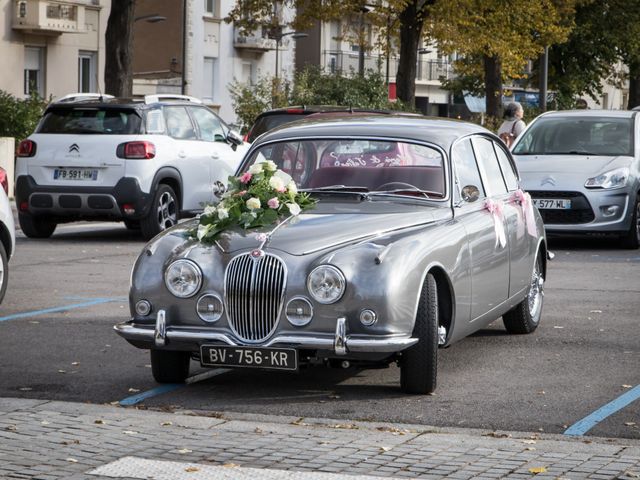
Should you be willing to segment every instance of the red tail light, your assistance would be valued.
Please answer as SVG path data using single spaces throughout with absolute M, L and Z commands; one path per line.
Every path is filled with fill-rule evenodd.
M 33 157 L 36 152 L 36 143 L 28 139 L 24 139 L 26 140 L 21 141 L 18 147 L 17 156 L 20 157 Z
M 290 109 L 286 109 L 286 113 L 291 114 L 301 114 L 305 113 L 305 109 L 303 108 L 288 108 Z
M 150 159 L 154 158 L 156 153 L 155 146 L 153 143 L 146 141 L 134 141 L 121 144 L 117 147 L 116 155 L 120 158 L 131 159 Z
M 0 168 L 0 184 L 4 190 L 7 195 L 8 195 L 8 179 L 6 171 L 1 167 Z

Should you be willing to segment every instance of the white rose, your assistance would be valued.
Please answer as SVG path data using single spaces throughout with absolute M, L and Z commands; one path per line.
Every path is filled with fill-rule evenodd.
M 209 205 L 205 207 L 204 211 L 204 215 L 213 215 L 216 211 L 216 206 L 210 205 Z
M 277 166 L 274 161 L 268 160 L 263 163 L 264 169 L 264 170 L 273 172 L 277 170 Z
M 257 174 L 262 173 L 263 169 L 263 163 L 255 163 L 249 168 L 248 172 L 252 174 Z
M 274 177 L 276 177 L 282 180 L 283 184 L 285 185 L 289 184 L 292 180 L 291 176 L 285 172 L 281 170 L 277 170 L 274 174 Z
M 296 182 L 290 181 L 287 186 L 287 190 L 294 195 L 298 193 L 297 185 L 294 183 Z
M 225 219 L 229 217 L 228 209 L 222 208 L 218 208 L 217 212 L 218 216 L 219 219 L 221 220 Z
M 279 192 L 283 192 L 285 188 L 285 184 L 282 179 L 276 176 L 274 176 L 269 179 L 269 185 L 275 190 Z
M 261 204 L 260 199 L 253 197 L 246 201 L 246 206 L 251 210 L 255 210 L 261 208 Z
M 299 215 L 299 214 L 301 210 L 300 206 L 296 203 L 288 203 L 286 204 L 291 214 L 295 216 Z

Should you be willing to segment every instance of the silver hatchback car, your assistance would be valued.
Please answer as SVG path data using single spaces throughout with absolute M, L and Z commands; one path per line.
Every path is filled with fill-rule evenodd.
M 640 152 L 638 111 L 578 110 L 545 113 L 536 118 L 516 141 L 512 149 L 521 177 L 522 185 L 531 195 L 542 216 L 547 233 L 568 234 L 610 234 L 618 236 L 622 247 L 637 249 L 640 245 Z

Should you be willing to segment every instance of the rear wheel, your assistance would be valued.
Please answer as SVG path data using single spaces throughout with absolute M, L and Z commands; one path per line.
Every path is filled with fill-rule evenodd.
M 183 383 L 189 374 L 190 352 L 155 350 L 150 350 L 152 372 L 154 379 L 159 383 Z
M 45 218 L 34 216 L 24 213 L 19 213 L 18 218 L 19 224 L 22 231 L 28 238 L 49 238 L 55 230 L 57 225 L 56 223 Z
M 159 186 L 155 194 L 151 208 L 147 216 L 140 221 L 140 228 L 145 239 L 150 239 L 162 231 L 171 227 L 177 223 L 178 217 L 178 203 L 176 195 L 173 189 L 169 186 L 164 184 Z
M 0 241 L 0 304 L 5 296 L 8 282 L 8 260 L 6 251 L 3 243 Z
M 636 249 L 640 247 L 640 195 L 636 199 L 632 216 L 630 228 L 628 232 L 621 238 L 623 248 Z
M 422 394 L 432 393 L 436 387 L 437 371 L 438 331 L 438 308 L 437 285 L 434 276 L 428 273 L 422 289 L 413 333 L 413 337 L 419 339 L 418 343 L 403 351 L 400 364 L 401 372 L 401 388 L 404 392 Z
M 508 333 L 517 334 L 527 334 L 535 331 L 540 321 L 543 304 L 544 292 L 544 277 L 542 259 L 543 252 L 538 252 L 531 277 L 531 281 L 528 293 L 524 300 L 511 310 L 503 315 L 503 322 Z

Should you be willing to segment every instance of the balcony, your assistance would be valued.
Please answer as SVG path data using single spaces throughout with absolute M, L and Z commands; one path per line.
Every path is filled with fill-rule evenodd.
M 41 35 L 59 35 L 63 33 L 85 33 L 85 3 L 69 1 L 29 0 L 15 0 L 12 24 L 13 29 Z
M 276 49 L 276 40 L 268 38 L 266 30 L 261 28 L 251 33 L 251 35 L 242 35 L 238 29 L 234 29 L 234 47 L 240 49 L 244 49 L 248 51 L 259 52 L 264 52 Z

